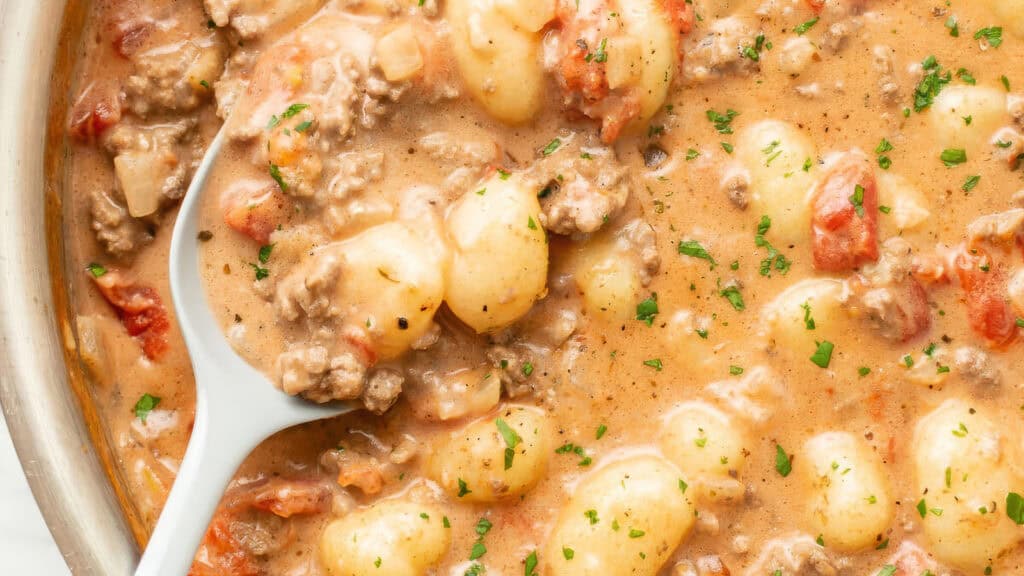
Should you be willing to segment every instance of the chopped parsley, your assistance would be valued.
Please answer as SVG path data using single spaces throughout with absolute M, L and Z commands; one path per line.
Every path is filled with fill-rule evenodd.
M 592 462 L 592 458 L 587 455 L 586 451 L 582 446 L 567 442 L 555 450 L 555 454 L 574 454 L 582 459 L 577 462 L 578 466 L 584 467 L 589 466 Z
M 950 36 L 955 37 L 959 37 L 960 33 L 958 20 L 956 15 L 950 15 L 945 23 L 945 27 L 950 30 Z
M 942 72 L 941 67 L 934 56 L 928 56 L 922 63 L 922 67 L 925 73 L 915 90 L 914 95 L 914 111 L 919 113 L 929 108 L 934 103 L 934 99 L 941 91 L 952 80 L 952 74 L 948 71 Z
M 90 262 L 86 267 L 87 271 L 95 278 L 99 278 L 107 274 L 107 270 L 104 266 L 100 264 L 95 262 Z
M 261 246 L 258 253 L 258 259 L 261 264 L 267 264 L 271 256 L 275 244 L 270 244 Z
M 725 298 L 732 306 L 737 311 L 744 311 L 746 307 L 742 294 L 738 288 L 734 286 L 730 286 L 719 291 L 719 295 Z
M 663 364 L 661 358 L 656 358 L 643 361 L 643 365 L 653 368 L 659 372 L 663 370 Z
M 685 241 L 680 241 L 677 248 L 679 254 L 708 261 L 712 270 L 718 264 L 711 255 L 698 241 L 692 240 Z
M 775 468 L 782 477 L 787 477 L 792 471 L 792 465 L 791 458 L 780 444 L 776 444 L 776 449 Z
M 139 398 L 134 407 L 134 415 L 144 423 L 145 423 L 149 415 L 161 402 L 161 398 L 145 393 Z
M 606 433 L 608 429 L 606 425 L 602 424 L 597 428 L 596 433 L 596 439 L 600 440 Z
M 962 191 L 969 192 L 975 188 L 979 184 L 981 177 L 980 175 L 972 175 L 967 178 L 962 187 Z
M 542 150 L 543 156 L 549 156 L 555 152 L 559 149 L 562 143 L 561 139 L 556 137 L 547 144 Z
M 860 184 L 856 184 L 854 189 L 854 193 L 849 198 L 850 203 L 854 206 L 855 211 L 859 217 L 863 218 L 865 213 L 863 202 L 864 202 L 865 190 Z
M 1019 526 L 1024 524 L 1024 497 L 1017 493 L 1009 492 L 1006 498 L 1006 515 Z
M 833 343 L 826 340 L 826 341 L 817 342 L 817 348 L 814 354 L 810 358 L 811 362 L 823 369 L 827 369 L 829 367 L 835 347 Z
M 863 378 L 867 376 L 871 373 L 871 369 L 869 367 L 863 366 L 858 368 L 858 375 Z
M 506 445 L 504 453 L 504 469 L 509 470 L 512 466 L 515 453 L 515 448 L 523 441 L 517 432 L 510 427 L 502 418 L 497 418 L 495 422 L 496 426 Z
M 985 39 L 989 45 L 994 48 L 998 48 L 1003 42 L 1002 34 L 1003 30 L 1002 27 L 988 27 L 977 30 L 973 36 L 975 40 Z
M 256 280 L 259 281 L 266 279 L 269 275 L 269 269 L 262 267 L 255 263 L 248 263 L 254 270 Z
M 287 184 L 284 180 L 281 174 L 279 166 L 275 164 L 271 163 L 269 166 L 269 174 L 275 181 L 279 186 L 283 192 L 287 192 L 288 188 Z
M 725 114 L 721 114 L 710 108 L 706 113 L 708 120 L 713 123 L 716 130 L 719 134 L 733 134 L 733 129 L 731 124 L 735 117 L 739 115 L 739 112 L 728 108 Z
M 463 479 L 459 478 L 457 480 L 458 491 L 457 496 L 461 498 L 468 494 L 472 493 L 472 490 L 469 489 L 466 483 Z
M 760 276 L 770 277 L 773 269 L 780 272 L 782 275 L 786 275 L 793 264 L 764 237 L 770 229 L 772 224 L 770 217 L 766 215 L 763 215 L 758 225 L 755 241 L 756 246 L 767 249 L 768 253 L 766 258 L 761 261 L 759 269 Z
M 536 571 L 538 564 L 538 560 L 536 551 L 532 551 L 527 557 L 524 561 L 524 576 L 537 576 Z
M 803 319 L 805 326 L 807 330 L 811 331 L 816 329 L 816 323 L 812 316 L 812 311 L 809 300 L 800 306 L 804 311 L 804 315 Z
M 797 35 L 802 35 L 808 32 L 812 28 L 819 22 L 819 18 L 815 17 L 796 26 L 793 30 Z
M 636 307 L 636 319 L 640 321 L 645 322 L 648 326 L 652 326 L 655 318 L 659 312 L 659 308 L 657 302 L 657 294 L 653 292 L 650 297 L 640 303 Z
M 946 167 L 953 167 L 965 163 L 967 160 L 967 154 L 965 149 L 946 149 L 941 153 L 940 158 Z

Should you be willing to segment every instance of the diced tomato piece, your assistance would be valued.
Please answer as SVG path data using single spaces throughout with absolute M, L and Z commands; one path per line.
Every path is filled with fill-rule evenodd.
M 251 192 L 234 190 L 224 198 L 222 205 L 226 224 L 236 231 L 251 238 L 261 244 L 268 244 L 271 233 L 287 220 L 290 210 L 290 200 L 275 186 Z
M 692 0 L 664 0 L 664 9 L 669 15 L 680 34 L 685 34 L 691 32 L 694 26 L 696 14 L 693 5 Z
M 820 15 L 823 9 L 825 4 L 825 0 L 805 0 L 808 5 L 815 13 Z
M 821 271 L 838 272 L 852 270 L 864 264 L 877 261 L 879 257 L 878 234 L 878 192 L 873 168 L 867 158 L 860 154 L 851 152 L 843 155 L 833 166 L 815 192 L 813 201 L 812 234 L 814 266 Z
M 1004 273 L 994 262 L 989 254 L 981 248 L 970 249 L 962 248 L 955 258 L 954 265 L 964 293 L 971 328 L 995 347 L 1006 346 L 1014 340 L 1019 330 L 1016 324 L 1016 319 L 1008 299 L 1007 281 Z
M 151 360 L 159 360 L 168 349 L 167 334 L 170 327 L 170 323 L 167 312 L 158 293 L 151 287 L 139 285 L 119 271 L 110 270 L 100 276 L 93 278 L 102 295 L 117 311 L 120 318 L 128 333 L 139 341 L 146 357 Z
M 220 510 L 214 517 L 205 535 L 195 560 L 187 576 L 259 576 L 260 573 L 249 553 L 243 549 L 241 544 L 232 534 L 230 530 L 231 517 L 225 510 Z
M 103 92 L 91 86 L 84 91 L 77 102 L 73 105 L 70 116 L 69 131 L 70 135 L 77 140 L 84 143 L 93 143 L 96 139 L 121 120 L 121 110 L 120 103 L 116 94 L 112 92 Z
M 309 515 L 324 512 L 328 509 L 331 499 L 331 490 L 325 483 L 309 480 L 293 480 L 275 479 L 252 486 L 246 486 L 240 489 L 241 493 L 227 498 L 228 508 L 234 511 L 239 509 L 250 508 L 272 513 L 282 518 L 289 518 L 296 515 Z

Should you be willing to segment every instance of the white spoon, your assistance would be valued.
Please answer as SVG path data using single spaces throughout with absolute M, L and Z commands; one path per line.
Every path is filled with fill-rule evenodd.
M 222 129 L 210 146 L 189 187 L 175 224 L 170 251 L 170 286 L 177 319 L 191 358 L 196 384 L 195 422 L 187 449 L 168 499 L 135 573 L 136 576 L 183 576 L 187 574 L 199 545 L 227 485 L 244 459 L 259 443 L 276 432 L 295 425 L 339 415 L 357 409 L 356 405 L 341 403 L 321 405 L 288 396 L 274 387 L 267 377 L 238 356 L 223 335 L 221 328 L 209 309 L 201 276 L 198 249 L 198 222 L 203 189 L 223 145 L 225 129 Z

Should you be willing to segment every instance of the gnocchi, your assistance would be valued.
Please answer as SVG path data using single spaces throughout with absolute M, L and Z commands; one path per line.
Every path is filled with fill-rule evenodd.
M 406 223 L 393 222 L 373 227 L 336 247 L 343 256 L 343 281 L 338 284 L 335 301 L 348 308 L 348 317 L 358 325 L 365 325 L 378 357 L 383 360 L 395 358 L 408 350 L 413 343 L 430 329 L 433 317 L 444 298 L 445 288 L 444 272 L 447 256 L 441 245 L 431 240 L 431 231 L 420 231 Z
M 382 574 L 393 576 L 424 576 L 430 568 L 438 563 L 447 552 L 451 542 L 450 529 L 443 526 L 444 512 L 434 505 L 396 499 L 382 501 L 367 508 L 355 511 L 330 523 L 324 530 L 320 538 L 320 560 L 330 576 L 376 576 Z
M 552 576 L 654 576 L 665 563 L 674 549 L 688 534 L 694 523 L 695 511 L 681 473 L 661 457 L 645 455 L 629 458 L 609 465 L 594 472 L 577 486 L 572 497 L 559 515 L 543 556 L 546 565 L 544 574 Z
M 619 54 L 630 68 L 630 62 L 639 63 L 639 75 L 627 74 L 618 75 L 637 79 L 639 98 L 639 115 L 633 123 L 634 128 L 644 125 L 664 104 L 676 73 L 677 64 L 675 55 L 678 51 L 678 33 L 670 23 L 664 3 L 653 0 L 632 0 L 619 3 L 619 14 L 625 34 L 619 42 Z M 609 51 L 609 65 L 614 65 L 616 58 L 614 52 Z
M 576 259 L 576 283 L 583 297 L 585 308 L 590 315 L 616 322 L 626 321 L 635 315 L 636 302 L 640 301 L 642 286 L 639 264 L 631 251 L 621 249 L 616 243 L 593 241 L 580 251 Z
M 684 403 L 672 411 L 664 422 L 659 440 L 660 447 L 665 456 L 682 470 L 688 478 L 701 485 L 697 487 L 705 496 L 715 497 L 722 482 L 727 479 L 734 482 L 733 477 L 743 469 L 748 451 L 748 442 L 744 425 L 710 404 L 700 401 Z M 738 491 L 742 494 L 741 486 Z
M 880 219 L 882 230 L 892 229 L 896 233 L 917 228 L 924 224 L 931 216 L 928 198 L 917 186 L 908 179 L 898 174 L 885 171 L 877 173 L 879 205 L 887 207 L 888 211 L 885 216 Z
M 771 234 L 785 243 L 806 243 L 810 235 L 810 196 L 814 181 L 813 172 L 817 162 L 817 151 L 813 143 L 806 135 L 790 124 L 775 120 L 764 120 L 746 127 L 738 133 L 734 154 L 750 175 L 751 207 L 755 214 L 769 215 L 773 224 Z
M 553 17 L 553 3 L 540 2 L 535 6 L 530 2 L 506 0 L 448 0 L 445 15 L 452 28 L 452 45 L 457 64 L 467 88 L 490 115 L 501 121 L 512 124 L 525 122 L 534 117 L 541 107 L 543 76 L 539 53 L 541 38 L 538 23 L 543 26 L 548 16 Z M 521 26 L 508 18 L 509 13 L 530 26 L 533 30 Z M 540 7 L 550 3 L 550 14 Z
M 1024 481 L 1015 465 L 1019 460 L 1019 449 L 987 415 L 959 399 L 950 399 L 918 421 L 913 440 L 913 459 L 917 492 L 917 507 L 918 517 L 931 544 L 931 550 L 939 559 L 965 569 L 976 569 L 1010 549 L 1024 539 L 1024 528 L 1015 525 L 1003 510 L 1008 494 L 1021 486 Z
M 521 318 L 545 292 L 548 264 L 548 246 L 544 230 L 540 226 L 540 205 L 535 192 L 527 188 L 518 177 L 504 179 L 498 174 L 466 193 L 449 210 L 446 221 L 448 237 L 452 248 L 452 258 L 447 277 L 446 303 L 455 315 L 479 333 L 494 332 Z
M 548 457 L 551 453 L 549 425 L 546 416 L 540 410 L 519 406 L 507 406 L 500 410 L 498 416 L 478 420 L 442 439 L 436 446 L 429 464 L 430 474 L 454 499 L 471 502 L 493 502 L 517 497 L 527 492 L 540 480 L 546 469 Z
M 842 281 L 831 279 L 820 278 L 803 280 L 789 287 L 764 307 L 761 318 L 762 325 L 771 347 L 802 356 L 811 354 L 815 349 L 816 342 L 829 339 L 833 341 L 851 329 L 852 323 L 842 304 L 846 289 Z
M 827 432 L 813 437 L 804 444 L 805 457 L 803 467 L 811 485 L 808 514 L 811 527 L 815 533 L 820 534 L 826 546 L 844 551 L 854 551 L 877 545 L 885 534 L 895 515 L 894 499 L 881 460 L 863 440 L 844 432 Z
M 965 149 L 969 158 L 988 152 L 992 135 L 1009 121 L 1005 91 L 991 87 L 966 85 L 950 85 L 937 96 L 929 113 L 934 134 L 936 147 L 939 151 L 947 149 Z

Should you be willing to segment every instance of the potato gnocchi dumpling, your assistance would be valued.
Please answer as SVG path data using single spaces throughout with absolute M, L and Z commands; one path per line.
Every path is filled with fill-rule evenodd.
M 936 149 L 940 151 L 947 149 L 965 149 L 969 159 L 973 157 L 979 158 L 989 150 L 991 137 L 999 128 L 1009 123 L 1009 118 L 1005 91 L 994 87 L 956 84 L 948 86 L 936 97 L 929 113 L 935 137 L 934 144 Z
M 886 171 L 876 171 L 878 189 L 879 205 L 889 208 L 880 219 L 880 223 L 883 230 L 892 230 L 896 233 L 916 228 L 926 222 L 931 215 L 928 198 L 917 186 L 908 179 L 898 174 Z
M 406 500 L 385 500 L 363 509 L 357 510 L 330 523 L 320 536 L 320 559 L 329 576 L 422 576 L 442 559 L 450 547 L 451 529 L 443 526 L 444 512 L 434 505 L 422 504 Z
M 853 324 L 842 306 L 846 288 L 840 280 L 818 278 L 800 281 L 786 289 L 764 307 L 761 316 L 761 325 L 772 347 L 798 356 L 809 355 L 816 349 L 816 343 L 825 340 L 835 341 L 844 334 L 849 334 Z
M 702 483 L 704 477 L 721 478 L 733 476 L 744 468 L 748 444 L 744 424 L 712 405 L 701 401 L 684 403 L 672 411 L 663 424 L 659 444 L 666 457 L 675 464 L 695 483 Z
M 810 233 L 810 195 L 814 180 L 813 174 L 817 163 L 817 152 L 813 142 L 806 135 L 791 124 L 775 120 L 763 120 L 738 131 L 734 154 L 750 174 L 751 209 L 754 213 L 767 215 L 772 219 L 771 237 L 779 239 L 778 243 L 806 243 Z
M 541 36 L 538 30 L 555 15 L 553 2 L 534 3 L 522 0 L 448 0 L 445 15 L 452 29 L 452 46 L 463 81 L 469 91 L 490 115 L 501 121 L 512 124 L 524 122 L 532 118 L 541 108 L 544 77 L 539 55 Z
M 642 284 L 640 274 L 640 264 L 632 251 L 622 249 L 613 242 L 594 240 L 582 249 L 576 257 L 576 284 L 582 294 L 585 308 L 589 315 L 620 322 L 628 320 L 634 316 L 637 302 L 641 301 Z
M 500 410 L 497 416 L 478 420 L 443 437 L 435 447 L 429 465 L 431 475 L 454 499 L 467 502 L 493 502 L 517 497 L 529 491 L 542 477 L 546 469 L 548 459 L 553 452 L 547 416 L 538 409 L 519 406 L 509 406 Z
M 660 457 L 645 455 L 619 461 L 595 471 L 580 483 L 559 515 L 542 556 L 546 576 L 654 576 L 694 525 L 695 513 L 683 476 L 675 467 Z
M 640 111 L 632 126 L 637 127 L 649 121 L 665 102 L 677 70 L 678 34 L 671 24 L 665 9 L 665 3 L 654 0 L 631 0 L 619 3 L 618 15 L 626 35 L 619 40 L 617 55 L 614 44 L 608 52 L 608 68 L 609 82 L 613 77 L 630 78 L 621 84 L 632 84 L 634 77 L 638 91 Z
M 452 249 L 452 261 L 448 273 L 446 302 L 456 316 L 479 333 L 491 332 L 507 326 L 522 317 L 543 294 L 546 286 L 548 263 L 548 246 L 544 230 L 540 226 L 540 205 L 535 192 L 524 185 L 517 175 L 506 179 L 498 174 L 478 186 L 467 192 L 451 206 L 446 222 L 448 235 Z
M 343 243 L 340 248 L 346 262 L 338 288 L 336 301 L 351 306 L 351 318 L 357 324 L 365 325 L 379 358 L 385 360 L 397 357 L 407 351 L 413 343 L 430 329 L 434 315 L 443 300 L 445 292 L 444 272 L 447 256 L 441 245 L 430 238 L 430 232 L 423 233 L 404 223 L 395 222 L 374 227 Z
M 812 486 L 807 509 L 813 532 L 821 535 L 827 547 L 850 552 L 877 545 L 892 522 L 895 512 L 894 502 L 887 476 L 879 456 L 862 440 L 851 434 L 843 432 L 828 432 L 812 437 L 804 446 L 805 459 L 802 466 Z
M 1005 435 L 989 417 L 960 399 L 950 399 L 924 417 L 917 424 L 913 440 L 913 459 L 917 492 L 917 519 L 923 524 L 924 532 L 931 544 L 930 551 L 941 560 L 964 569 L 976 570 L 1015 546 L 1024 538 L 1024 528 L 1015 525 L 1005 511 L 1007 495 L 1014 491 L 1020 492 L 1023 481 L 1016 463 L 1020 461 L 1019 443 Z

